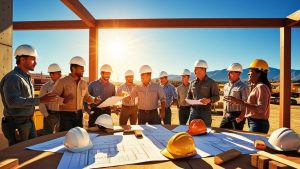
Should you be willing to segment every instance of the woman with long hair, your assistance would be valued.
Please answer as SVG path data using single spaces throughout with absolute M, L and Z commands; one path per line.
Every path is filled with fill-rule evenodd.
M 251 62 L 249 67 L 248 80 L 251 85 L 251 91 L 246 102 L 231 96 L 224 97 L 224 100 L 230 102 L 242 105 L 246 107 L 246 111 L 245 116 L 247 118 L 248 122 L 249 131 L 255 132 L 268 133 L 269 129 L 269 121 L 270 105 L 271 89 L 271 85 L 267 77 L 269 67 L 267 62 L 261 59 L 256 59 Z

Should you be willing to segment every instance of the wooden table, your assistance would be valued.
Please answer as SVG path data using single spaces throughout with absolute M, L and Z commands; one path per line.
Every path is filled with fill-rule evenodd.
M 25 168 L 32 169 L 39 168 L 37 169 L 57 168 L 60 160 L 63 154 L 59 153 L 46 152 L 34 151 L 25 149 L 25 147 L 29 146 L 43 142 L 63 136 L 67 133 L 65 132 L 60 132 L 60 133 L 49 135 L 43 136 L 30 140 L 17 144 L 7 148 L 0 151 L 0 161 L 10 158 L 18 158 L 19 160 L 20 168 Z M 225 168 L 251 168 L 251 159 L 250 155 L 242 155 L 242 156 L 234 160 L 221 165 L 215 165 L 213 162 L 213 157 L 209 157 L 200 159 L 181 159 L 173 160 L 162 162 L 148 162 L 121 166 L 111 167 L 109 168 L 116 169 L 141 169 L 139 168 L 148 169 L 168 169 L 179 168 L 194 169 Z M 280 154 L 279 156 L 286 158 L 300 164 L 300 153 L 294 152 L 287 152 L 283 154 L 279 153 L 282 153 L 274 150 L 268 149 L 266 151 L 274 154 Z M 102 135 L 107 135 L 107 133 L 101 132 L 97 129 L 89 129 L 89 132 L 96 132 Z M 218 132 L 225 131 L 232 132 L 236 132 L 238 131 L 216 128 L 212 128 Z M 164 125 L 164 127 L 170 130 L 176 127 L 176 125 Z

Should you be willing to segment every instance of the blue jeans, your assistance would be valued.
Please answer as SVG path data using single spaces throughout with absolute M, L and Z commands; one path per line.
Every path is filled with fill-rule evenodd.
M 7 138 L 9 145 L 10 146 L 18 143 L 24 141 L 37 137 L 36 131 L 34 123 L 32 119 L 7 119 L 3 118 L 2 121 L 2 130 L 5 137 Z M 19 134 L 16 134 L 16 129 L 18 129 Z
M 264 119 L 257 119 L 251 118 L 247 118 L 248 122 L 249 131 L 253 132 L 268 133 L 270 125 L 269 126 L 269 121 Z
M 192 107 L 188 106 L 180 106 L 178 114 L 179 116 L 179 121 L 180 125 L 186 125 L 190 116 L 190 108 Z
M 200 109 L 192 108 L 191 114 L 190 116 L 189 123 L 194 119 L 201 119 L 203 120 L 207 127 L 211 127 L 212 120 L 211 111 L 210 109 Z
M 164 121 L 163 119 L 164 124 L 171 124 L 171 116 L 172 116 L 171 112 L 171 108 L 170 107 L 166 107 L 165 110 L 165 116 Z
M 69 112 L 61 111 L 59 112 L 59 116 L 60 122 L 59 120 L 60 127 L 60 131 L 67 131 L 75 127 L 83 127 L 83 123 L 82 122 L 83 118 L 83 114 L 82 111 L 74 112 Z

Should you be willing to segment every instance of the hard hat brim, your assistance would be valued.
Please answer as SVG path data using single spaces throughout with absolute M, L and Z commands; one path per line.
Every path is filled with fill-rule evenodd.
M 76 153 L 85 151 L 93 147 L 93 145 L 91 141 L 89 141 L 89 144 L 87 146 L 79 148 L 67 148 L 66 146 L 66 149 L 72 152 Z
M 198 153 L 196 151 L 191 154 L 185 155 L 176 155 L 171 153 L 166 149 L 168 148 L 166 148 L 162 150 L 161 153 L 162 154 L 167 157 L 171 159 L 176 159 L 190 157 L 195 155 Z

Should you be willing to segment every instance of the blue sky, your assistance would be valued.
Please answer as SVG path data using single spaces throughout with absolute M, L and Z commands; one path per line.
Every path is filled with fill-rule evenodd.
M 239 62 L 246 68 L 254 58 L 266 59 L 271 67 L 279 68 L 279 29 L 272 29 L 267 29 L 113 29 L 99 30 L 99 66 L 105 63 L 111 64 L 114 70 L 112 80 L 123 81 L 123 72 L 132 68 L 137 74 L 139 67 L 143 64 L 148 64 L 152 66 L 155 78 L 162 69 L 171 74 L 178 74 L 182 69 L 187 68 L 191 70 L 195 60 L 204 59 L 209 63 L 209 70 L 223 69 L 233 62 Z M 207 1 L 199 0 L 83 0 L 83 4 L 93 15 L 97 19 L 142 18 L 283 18 L 300 9 L 300 0 L 254 0 L 250 1 L 234 0 L 213 0 Z M 77 55 L 82 56 L 88 60 L 88 30 L 65 30 L 63 31 L 14 31 L 13 38 L 13 50 L 20 44 L 28 43 L 36 47 L 40 56 L 35 72 L 46 72 L 48 65 L 55 62 L 61 65 L 64 73 L 68 73 L 69 69 L 68 64 L 70 58 Z M 13 16 L 13 21 L 60 20 L 75 20 L 80 19 L 60 1 L 46 0 L 13 0 L 14 9 Z M 300 28 L 292 29 L 292 69 L 300 69 Z M 84 74 L 88 76 L 88 69 Z

